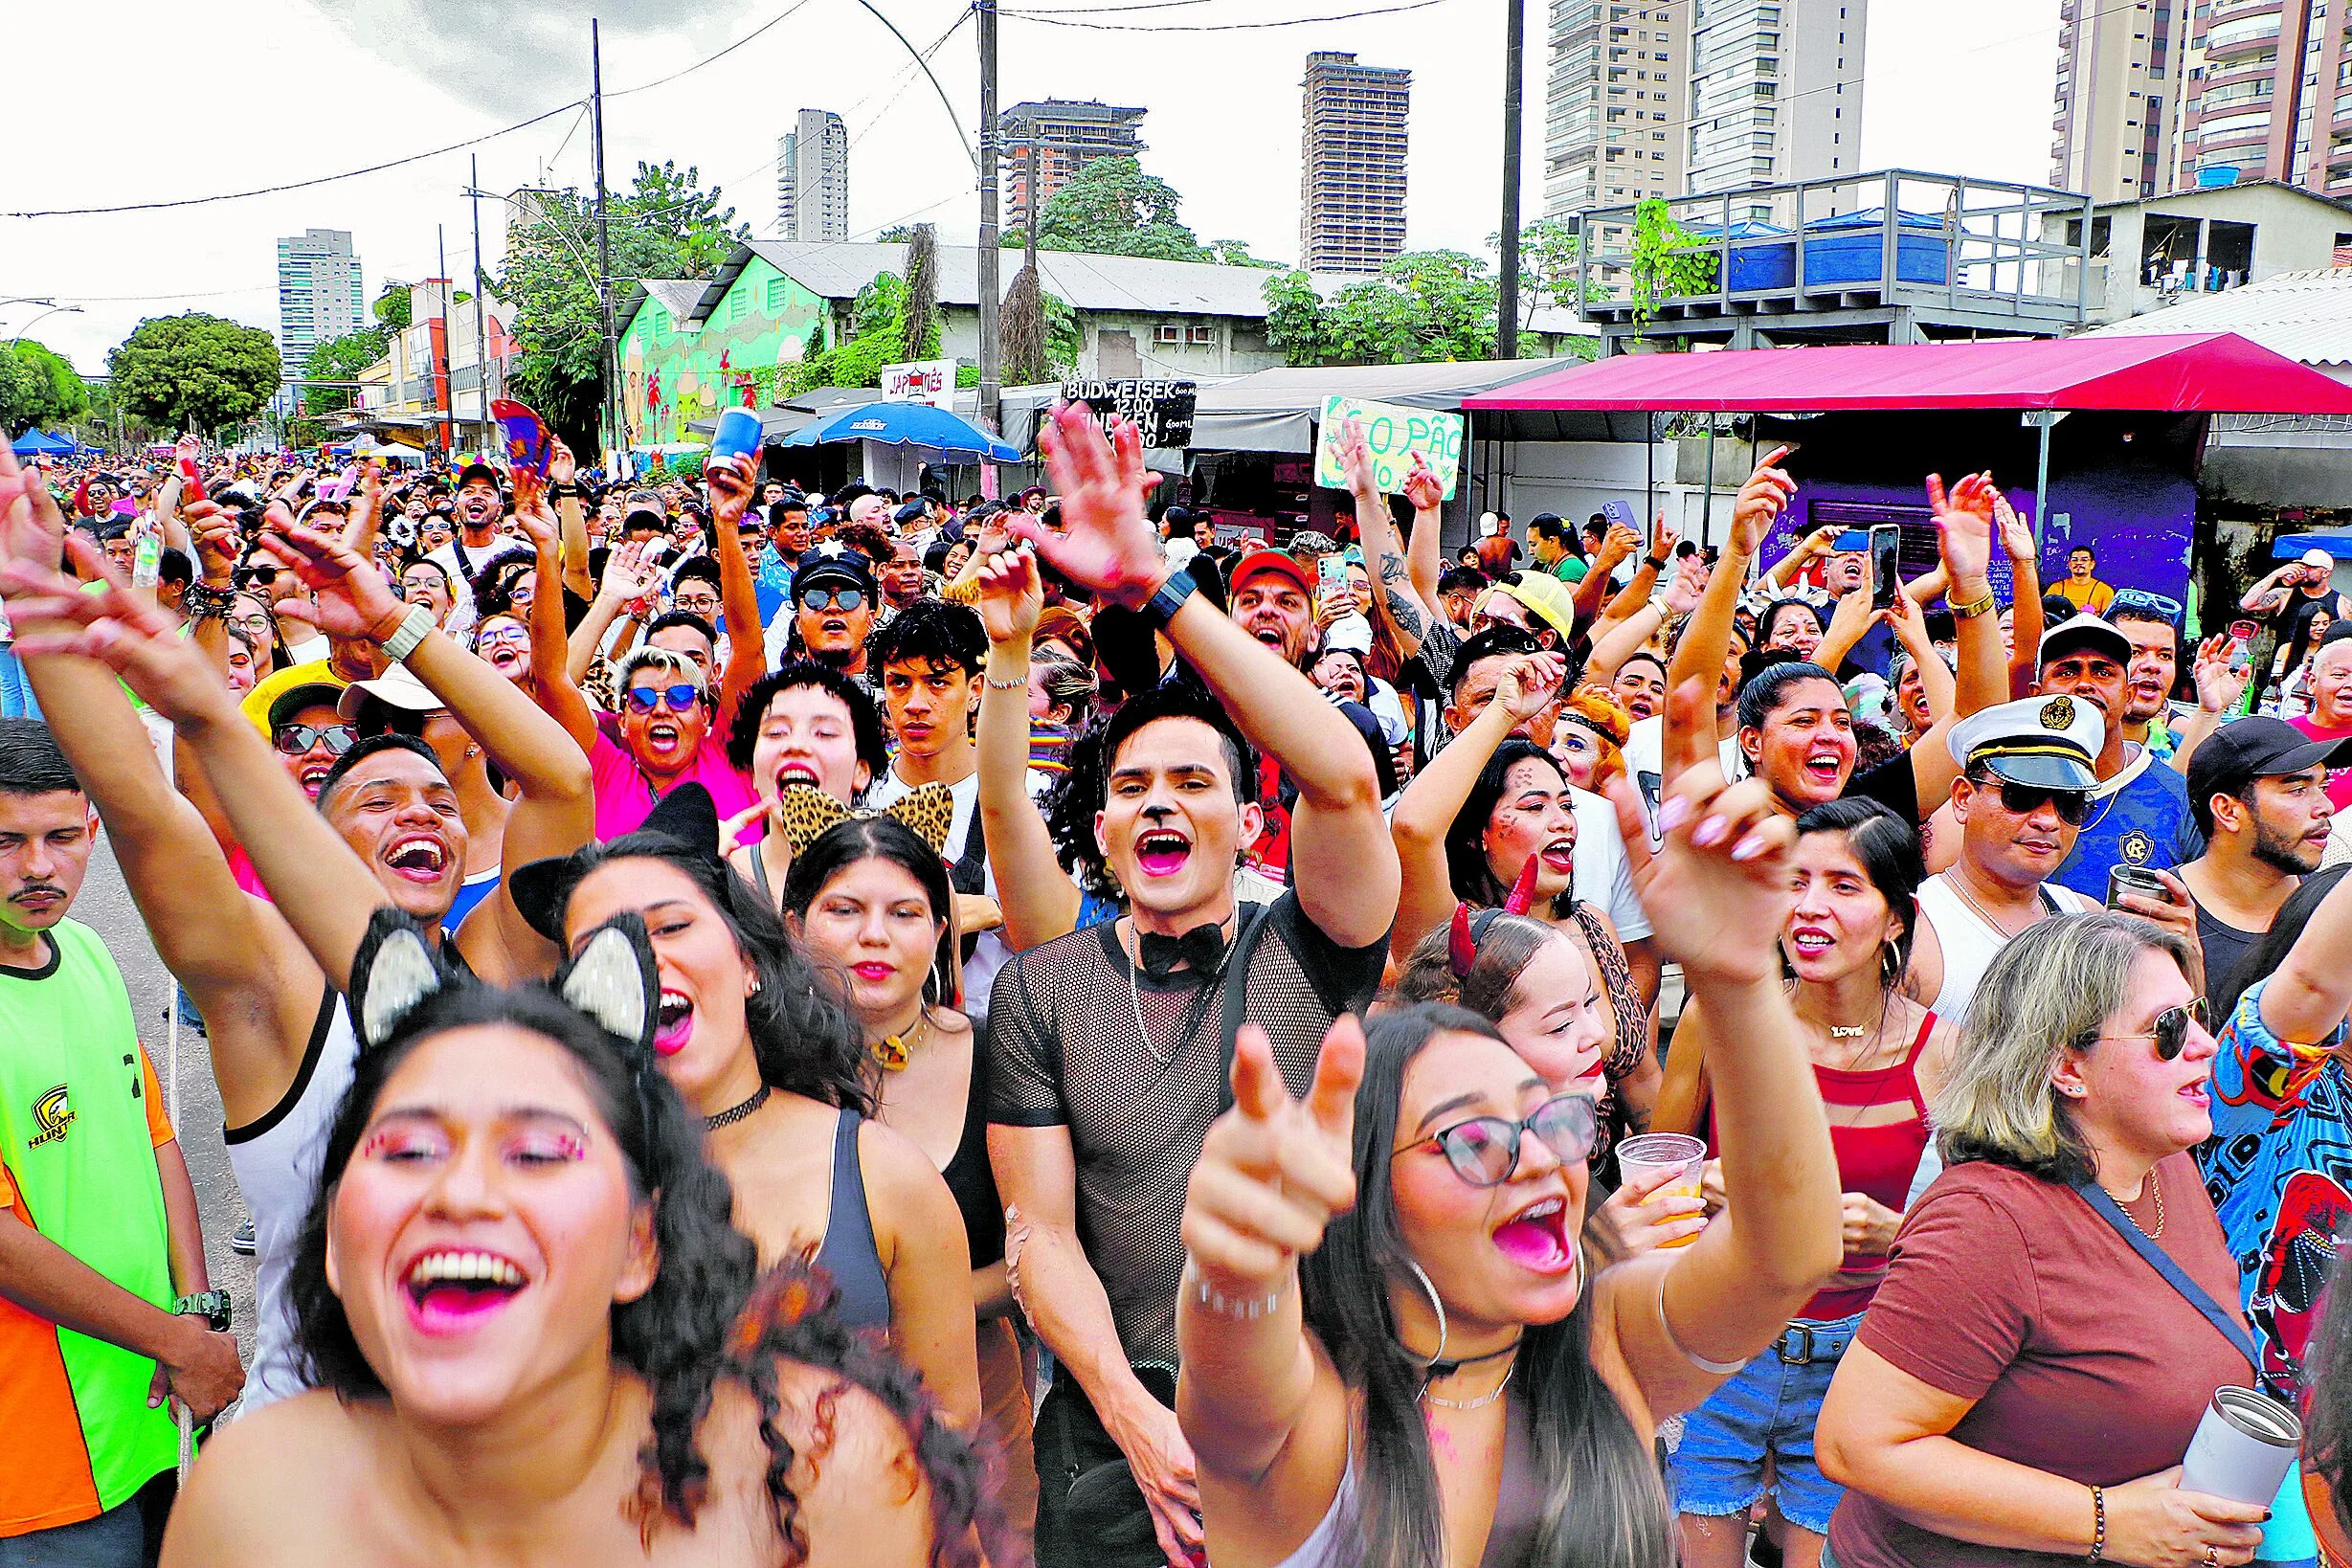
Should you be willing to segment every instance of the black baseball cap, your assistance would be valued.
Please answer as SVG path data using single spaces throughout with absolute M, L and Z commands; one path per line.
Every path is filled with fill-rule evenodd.
M 2186 774 L 2187 791 L 2193 801 L 2208 800 L 2216 794 L 2233 794 L 2254 779 L 2296 773 L 2321 764 L 2330 767 L 2352 765 L 2352 739 L 2313 741 L 2287 721 L 2266 716 L 2251 716 L 2224 725 L 2201 744 L 2191 757 Z

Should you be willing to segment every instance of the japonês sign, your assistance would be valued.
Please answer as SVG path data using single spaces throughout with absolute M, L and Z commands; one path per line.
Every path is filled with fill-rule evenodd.
M 1351 419 L 1361 421 L 1378 487 L 1385 494 L 1400 494 L 1412 467 L 1412 454 L 1418 451 L 1444 485 L 1444 496 L 1452 499 L 1458 482 L 1467 422 L 1462 414 L 1334 395 L 1325 397 L 1318 429 L 1314 479 L 1318 486 L 1344 490 L 1348 482 L 1339 446 L 1347 424 Z
M 1191 380 L 1150 378 L 1069 379 L 1060 385 L 1063 402 L 1086 404 L 1107 426 L 1113 416 L 1125 416 L 1138 427 L 1144 448 L 1184 448 L 1191 443 L 1198 395 L 1198 382 Z
M 907 401 L 945 408 L 950 406 L 956 384 L 957 362 L 951 359 L 892 364 L 883 367 L 879 378 L 881 400 L 886 402 Z

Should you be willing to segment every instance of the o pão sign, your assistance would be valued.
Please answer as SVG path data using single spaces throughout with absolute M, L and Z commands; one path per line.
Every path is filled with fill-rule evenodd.
M 1445 499 L 1453 498 L 1458 481 L 1467 422 L 1459 414 L 1331 395 L 1324 400 L 1316 446 L 1314 482 L 1319 486 L 1343 490 L 1348 484 L 1339 444 L 1349 419 L 1362 423 L 1378 488 L 1385 494 L 1400 494 L 1412 467 L 1412 454 L 1417 450 L 1443 484 Z

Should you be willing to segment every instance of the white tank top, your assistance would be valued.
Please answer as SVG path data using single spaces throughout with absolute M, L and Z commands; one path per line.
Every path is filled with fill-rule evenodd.
M 1917 896 L 1919 907 L 1935 929 L 1941 952 L 1943 972 L 1941 990 L 1928 1004 L 1932 1012 L 1959 1026 L 1989 963 L 2010 938 L 1974 910 L 1951 885 L 1948 872 L 1932 876 L 1919 885 Z M 2062 885 L 2045 883 L 2039 890 L 2045 908 L 2052 913 L 2079 912 L 2094 907 L 2086 898 Z
M 342 997 L 331 988 L 326 989 L 296 1078 L 277 1106 L 262 1118 L 226 1134 L 231 1165 L 253 1219 L 257 1245 L 256 1357 L 242 1395 L 247 1412 L 302 1391 L 309 1385 L 299 1365 L 288 1288 L 290 1268 L 302 1226 L 316 1192 L 328 1131 L 353 1079 L 359 1045 Z

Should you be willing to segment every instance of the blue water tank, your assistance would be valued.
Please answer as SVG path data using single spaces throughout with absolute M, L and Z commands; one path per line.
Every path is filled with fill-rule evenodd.
M 1873 208 L 1812 221 L 1805 225 L 1804 286 L 1881 282 L 1885 209 Z M 1939 285 L 1948 283 L 1953 259 L 1940 216 L 1905 212 L 1897 213 L 1897 279 L 1901 281 Z
M 2240 170 L 2234 167 L 2210 167 L 2200 168 L 2197 172 L 2197 183 L 2200 189 L 2223 188 L 2234 185 L 2239 178 Z

